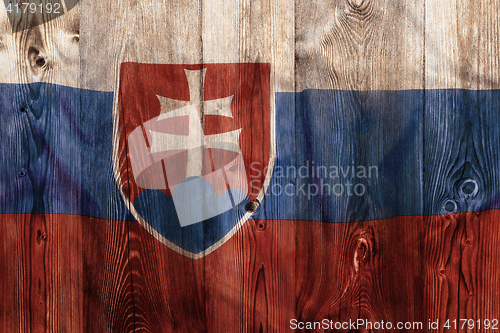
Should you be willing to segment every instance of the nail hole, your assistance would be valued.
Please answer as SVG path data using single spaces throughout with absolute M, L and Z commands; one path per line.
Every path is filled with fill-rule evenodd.
M 19 110 L 22 112 L 26 112 L 26 108 L 23 107 Z
M 264 231 L 266 227 L 266 226 L 265 222 L 261 221 L 260 221 L 258 222 L 257 223 L 257 230 L 260 231 Z
M 18 173 L 18 176 L 21 177 L 25 177 L 26 176 L 26 172 L 24 170 L 20 170 Z
M 445 274 L 445 270 L 443 269 L 441 269 L 440 272 L 441 275 L 444 275 Z

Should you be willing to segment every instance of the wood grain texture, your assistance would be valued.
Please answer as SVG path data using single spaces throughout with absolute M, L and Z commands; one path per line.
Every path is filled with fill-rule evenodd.
M 498 155 L 488 142 L 500 139 L 491 121 L 498 109 L 474 106 L 475 100 L 458 92 L 450 97 L 436 92 L 446 112 L 429 103 L 427 92 L 422 94 L 422 127 L 415 136 L 421 162 L 413 171 L 419 191 L 410 196 L 403 185 L 398 191 L 430 212 L 439 211 L 442 215 L 335 224 L 306 221 L 250 220 L 218 250 L 197 261 L 181 256 L 162 245 L 138 223 L 66 215 L 30 214 L 32 206 L 21 207 L 22 215 L 6 214 L 0 215 L 0 332 L 290 332 L 289 319 L 306 321 L 364 319 L 375 321 L 421 321 L 425 328 L 428 320 L 499 318 L 500 310 L 500 211 L 488 210 L 478 213 L 458 213 L 454 210 L 484 210 L 487 195 L 499 190 Z M 121 0 L 109 2 L 84 1 L 67 14 L 38 27 L 12 34 L 4 10 L 0 10 L 0 81 L 10 83 L 46 82 L 106 91 L 115 91 L 121 61 L 156 63 L 272 62 L 275 91 L 301 91 L 309 88 L 359 90 L 441 89 L 448 88 L 487 89 L 498 88 L 498 4 L 493 1 L 375 1 L 371 0 L 313 1 L 164 1 L 154 2 Z M 405 122 L 405 109 L 378 130 L 380 137 L 353 137 L 342 143 L 351 150 L 343 156 L 362 166 L 383 160 L 395 142 L 383 141 L 392 131 L 390 122 Z M 49 208 L 57 202 L 46 200 L 43 193 L 58 193 L 52 184 L 20 184 L 11 195 L 21 197 L 35 194 L 34 204 Z M 338 204 L 338 210 L 353 218 L 363 218 L 381 196 L 375 190 L 362 199 Z M 374 99 L 354 97 L 344 104 L 342 118 L 365 121 Z M 11 107 L 17 108 L 37 94 L 31 89 L 18 89 Z M 52 115 L 42 106 L 40 114 L 22 130 L 31 133 Z M 471 112 L 462 115 L 453 108 L 457 99 L 469 101 Z M 6 147 L 12 147 L 22 134 L 0 138 Z M 464 184 L 471 179 L 478 189 L 477 196 L 466 192 Z M 379 114 L 376 123 L 383 123 L 386 115 Z M 20 128 L 26 121 L 15 118 Z M 466 332 L 483 332 L 476 328 Z
M 451 2 L 433 1 L 427 1 L 425 11 L 425 49 L 426 69 L 425 73 L 427 89 L 461 88 L 468 89 L 499 89 L 499 82 L 497 73 L 498 67 L 498 53 L 490 51 L 498 47 L 498 26 L 493 23 L 498 14 L 496 5 L 490 1 L 478 2 L 456 0 Z
M 499 82 L 496 73 L 498 66 L 497 52 L 492 52 L 498 45 L 498 28 L 493 17 L 497 17 L 497 5 L 489 1 L 479 3 L 459 0 L 450 2 L 432 1 L 417 2 L 413 1 L 345 1 L 336 2 L 316 1 L 296 4 L 296 60 L 297 76 L 296 83 L 298 90 L 318 88 L 369 90 L 431 89 L 461 88 L 468 89 L 499 89 Z
M 295 318 L 305 321 L 364 319 L 374 321 L 420 321 L 462 318 L 496 318 L 500 309 L 497 265 L 500 255 L 497 247 L 499 211 L 493 210 L 480 213 L 461 213 L 423 218 L 405 217 L 358 223 L 327 223 L 303 221 L 258 221 L 246 224 L 238 233 L 218 250 L 201 260 L 190 260 L 163 246 L 136 222 L 121 223 L 91 218 L 58 219 L 59 226 L 65 226 L 69 223 L 81 224 L 81 255 L 83 267 L 77 271 L 82 278 L 83 310 L 66 322 L 74 326 L 66 331 L 98 332 L 223 332 L 227 331 L 256 332 L 289 332 L 289 320 Z M 24 287 L 16 277 L 17 259 L 0 262 L 11 277 L 14 288 L 2 289 L 2 296 L 12 300 L 16 291 Z M 19 325 L 22 318 L 3 315 L 2 325 L 14 331 L 31 331 Z M 78 303 L 74 298 L 79 292 L 69 285 L 60 283 L 53 286 L 64 294 L 69 293 L 73 296 L 72 306 Z M 49 313 L 54 316 L 68 307 L 59 303 L 60 308 L 50 308 Z M 7 230 L 7 219 L 3 219 L 2 227 Z M 69 274 L 66 266 L 64 277 Z
M 424 154 L 438 158 L 428 158 L 424 163 L 426 167 L 424 174 L 426 206 L 442 205 L 442 213 L 458 210 L 478 211 L 478 207 L 486 205 L 489 193 L 498 193 L 498 178 L 490 172 L 497 166 L 497 152 L 491 149 L 490 144 L 496 137 L 489 125 L 492 114 L 498 114 L 496 108 L 483 108 L 474 101 L 473 93 L 463 95 L 458 91 L 450 101 L 442 103 L 446 111 L 427 106 L 424 115 Z M 495 62 L 496 54 L 485 50 L 497 44 L 496 27 L 482 11 L 493 4 L 479 4 L 466 1 L 450 2 L 426 2 L 426 58 L 425 86 L 430 89 L 443 88 L 486 89 L 498 88 L 498 68 L 490 65 Z M 488 237 L 481 232 L 482 213 L 440 217 L 431 222 L 442 232 L 435 231 L 434 235 L 428 233 L 429 241 L 425 248 L 435 253 L 430 265 L 436 274 L 429 274 L 429 285 L 428 303 L 433 302 L 436 306 L 427 310 L 427 317 L 444 321 L 448 318 L 467 318 L 477 316 L 480 308 L 484 308 L 484 298 L 477 293 L 487 292 L 478 285 L 478 279 L 484 281 L 482 276 L 483 270 L 477 270 L 484 257 L 478 255 L 483 240 Z M 465 101 L 468 111 L 453 106 L 454 101 Z M 464 184 L 469 184 L 477 192 L 469 192 Z M 482 331 L 476 327 L 471 332 Z M 495 306 L 492 298 L 488 303 Z M 498 281 L 494 273 L 491 278 Z M 489 314 L 481 313 L 485 319 Z M 492 234 L 499 234 L 497 229 Z M 497 228 L 494 222 L 491 227 Z
M 30 327 L 29 309 L 30 295 L 28 290 L 29 286 L 26 275 L 29 274 L 30 269 L 29 262 L 29 254 L 24 245 L 25 226 L 29 223 L 30 215 L 23 216 L 2 216 L 0 227 L 2 237 L 1 244 L 0 268 L 3 273 L 2 281 L 0 289 L 2 300 L 0 307 L 0 327 L 2 331 L 9 332 L 30 332 Z
M 425 2 L 411 1 L 384 1 L 358 0 L 320 1 L 299 1 L 296 5 L 296 61 L 297 75 L 296 80 L 297 90 L 320 88 L 351 90 L 388 90 L 423 89 L 424 47 L 424 14 Z
M 82 332 L 83 310 L 82 273 L 81 230 L 82 224 L 79 217 L 70 218 L 63 216 L 47 216 L 38 214 L 18 215 L 3 215 L 1 220 L 2 238 L 2 248 L 0 264 L 3 273 L 1 293 L 2 299 L 0 325 L 3 332 Z

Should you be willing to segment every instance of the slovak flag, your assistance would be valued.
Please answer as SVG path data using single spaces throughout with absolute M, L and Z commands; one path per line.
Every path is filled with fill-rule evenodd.
M 213 332 L 366 331 L 370 329 L 342 325 L 359 319 L 379 322 L 423 321 L 427 329 L 456 315 L 492 326 L 500 310 L 498 215 L 500 204 L 500 85 L 498 81 L 498 28 L 496 12 L 483 2 L 408 1 L 390 2 L 365 0 L 329 1 L 100 1 L 31 1 L 23 3 L 5 0 L 0 6 L 0 267 L 0 332 Z

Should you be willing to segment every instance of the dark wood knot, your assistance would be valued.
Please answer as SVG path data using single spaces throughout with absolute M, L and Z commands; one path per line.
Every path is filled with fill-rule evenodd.
M 37 237 L 39 241 L 42 240 L 40 241 L 45 241 L 47 238 L 47 234 L 41 230 L 39 230 L 41 229 L 37 230 Z
M 35 61 L 36 65 L 40 67 L 43 67 L 46 63 L 45 59 L 42 57 L 38 57 Z
M 41 53 L 39 49 L 33 46 L 30 46 L 28 50 L 28 59 L 31 67 L 34 72 L 38 72 L 38 71 L 46 69 L 48 66 L 48 62 L 45 56 Z

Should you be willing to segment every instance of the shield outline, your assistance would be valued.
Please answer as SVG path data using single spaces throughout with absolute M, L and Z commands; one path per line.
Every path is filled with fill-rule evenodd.
M 232 237 L 255 212 L 262 202 L 271 179 L 274 168 L 274 164 L 276 155 L 276 132 L 275 121 L 276 117 L 275 90 L 275 76 L 273 63 L 269 63 L 270 67 L 270 113 L 270 151 L 269 162 L 263 185 L 253 204 L 253 209 L 247 211 L 234 227 L 218 241 L 206 249 L 198 253 L 193 253 L 182 248 L 170 241 L 153 228 L 137 211 L 124 191 L 120 173 L 119 148 L 120 137 L 119 128 L 119 121 L 120 117 L 119 110 L 119 99 L 121 68 L 122 63 L 119 63 L 114 87 L 113 104 L 113 146 L 112 150 L 113 156 L 113 172 L 118 189 L 128 209 L 141 226 L 159 241 L 175 252 L 192 259 L 199 259 L 215 251 Z M 175 63 L 173 64 L 162 64 L 165 65 L 186 65 L 225 64 L 223 63 L 181 64 Z M 149 64 L 162 65 L 159 63 L 141 63 L 142 64 Z

